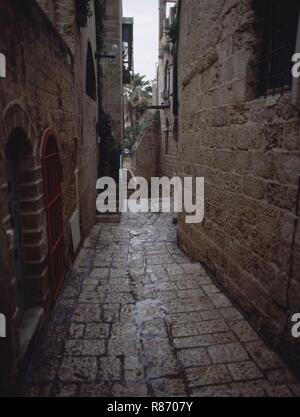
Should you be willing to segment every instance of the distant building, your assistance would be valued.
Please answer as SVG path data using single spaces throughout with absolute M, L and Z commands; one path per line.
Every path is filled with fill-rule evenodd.
M 97 47 L 98 55 L 98 63 L 99 79 L 102 93 L 101 96 L 99 119 L 100 160 L 99 169 L 99 176 L 110 176 L 118 178 L 118 170 L 120 166 L 121 146 L 123 142 L 124 129 L 123 122 L 123 9 L 121 0 L 112 0 L 108 2 L 104 2 L 102 9 L 103 16 L 102 20 L 103 30 L 103 34 L 98 39 Z M 98 31 L 101 32 L 101 27 Z
M 161 175 L 165 175 L 171 177 L 176 173 L 177 168 L 176 163 L 178 144 L 178 110 L 176 97 L 177 93 L 176 87 L 177 73 L 176 59 L 177 47 L 176 43 L 177 39 L 176 33 L 177 29 L 177 1 L 173 1 L 169 2 L 164 0 L 159 0 L 159 61 L 157 71 L 157 82 L 155 88 L 157 96 L 157 100 L 156 104 L 161 107 L 160 112 L 161 133 L 160 144 L 160 171 Z

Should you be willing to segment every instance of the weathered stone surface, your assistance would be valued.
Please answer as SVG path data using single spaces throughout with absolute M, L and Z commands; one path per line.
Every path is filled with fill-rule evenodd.
M 68 0 L 54 8 L 54 2 L 36 1 L 11 2 L 6 0 L 1 2 L 1 11 L 6 17 L 1 24 L 0 50 L 6 55 L 7 70 L 5 79 L 0 80 L 0 133 L 1 139 L 0 154 L 5 155 L 7 145 L 12 138 L 17 139 L 17 147 L 21 157 L 17 165 L 13 168 L 16 181 L 17 219 L 11 222 L 9 216 L 10 199 L 7 185 L 11 179 L 8 175 L 5 157 L 0 160 L 0 184 L 1 188 L 0 219 L 2 230 L 0 237 L 1 274 L 0 281 L 0 306 L 11 325 L 6 352 L 0 352 L 1 369 L 0 384 L 6 390 L 9 385 L 14 385 L 24 346 L 20 346 L 19 324 L 20 318 L 17 319 L 17 291 L 15 273 L 11 259 L 7 231 L 15 227 L 13 223 L 20 223 L 20 251 L 18 255 L 22 260 L 22 281 L 20 286 L 24 288 L 24 309 L 34 306 L 44 307 L 47 312 L 58 288 L 53 288 L 53 281 L 59 277 L 50 277 L 50 251 L 47 234 L 50 228 L 55 230 L 51 240 L 63 233 L 64 248 L 59 244 L 59 260 L 70 267 L 74 257 L 70 221 L 76 208 L 80 209 L 81 238 L 85 238 L 94 224 L 96 191 L 95 186 L 97 171 L 96 153 L 97 147 L 96 141 L 89 140 L 96 137 L 96 121 L 98 117 L 98 104 L 86 95 L 84 79 L 86 69 L 87 45 L 89 39 L 95 52 L 95 19 L 88 19 L 86 31 L 78 31 L 74 10 L 74 0 Z M 61 188 L 62 209 L 55 205 L 56 224 L 47 225 L 45 185 L 49 179 L 51 191 L 58 190 L 58 185 L 54 185 L 55 175 Z M 44 162 L 42 158 L 46 135 L 50 132 L 57 142 L 59 170 L 52 171 L 43 169 Z M 65 302 L 74 298 L 74 289 L 71 285 L 65 293 Z M 62 231 L 58 228 L 62 220 Z M 52 6 L 52 13 L 47 9 Z M 46 13 L 39 7 L 38 2 Z
M 218 364 L 223 363 L 238 362 L 249 359 L 246 352 L 243 348 L 239 343 L 230 343 L 232 344 L 227 344 L 208 347 L 208 351 L 213 363 Z
M 231 377 L 225 365 L 210 365 L 212 366 L 193 368 L 187 369 L 186 371 L 188 382 L 190 387 L 203 386 L 215 384 L 222 384 L 231 381 Z
M 98 324 L 92 323 L 94 324 L 89 323 L 86 327 L 85 334 L 85 338 L 90 339 L 104 339 L 109 338 L 110 332 L 110 325 L 105 323 L 96 323 Z
M 258 341 L 256 342 L 250 342 L 245 344 L 245 348 L 249 353 L 252 358 L 258 365 L 262 370 L 269 370 L 283 367 L 282 361 L 279 357 L 275 352 L 268 349 L 262 341 Z
M 255 379 L 259 379 L 263 377 L 263 376 L 261 372 L 253 362 L 241 362 L 239 363 L 230 364 L 229 363 L 228 368 L 232 376 L 235 381 L 239 381 Z
M 283 94 L 258 94 L 257 86 L 260 80 L 260 73 L 253 69 L 259 67 L 257 51 L 261 43 L 260 32 L 256 30 L 258 22 L 264 19 L 253 3 L 227 0 L 217 0 L 209 3 L 192 0 L 181 5 L 179 19 L 180 35 L 177 42 L 178 109 L 175 96 L 170 98 L 170 102 L 178 112 L 178 143 L 174 144 L 171 137 L 175 135 L 174 125 L 170 123 L 170 153 L 166 153 L 164 148 L 166 119 L 172 120 L 169 109 L 160 112 L 162 121 L 160 156 L 160 170 L 171 177 L 176 173 L 182 176 L 205 177 L 205 221 L 200 224 L 186 224 L 183 216 L 178 216 L 178 238 L 181 248 L 196 260 L 202 261 L 230 296 L 242 309 L 256 329 L 261 329 L 274 345 L 279 338 L 283 337 L 285 353 L 290 354 L 296 366 L 300 363 L 300 341 L 291 338 L 291 324 L 282 336 L 286 318 L 291 308 L 296 312 L 300 305 L 299 242 L 292 245 L 293 233 L 297 233 L 293 219 L 299 204 L 297 200 L 300 160 L 299 109 L 295 102 L 291 89 Z M 168 52 L 162 52 L 157 75 L 159 76 L 158 90 L 164 89 L 165 65 L 167 60 L 175 64 Z M 206 292 L 216 307 L 230 308 L 230 302 L 207 286 Z M 245 341 L 251 337 L 250 332 L 239 329 L 238 336 Z M 288 273 L 292 256 L 293 271 Z M 161 45 L 166 40 L 162 34 Z M 161 17 L 161 28 L 165 22 Z
M 200 297 L 182 298 L 180 292 L 190 290 L 159 291 L 160 274 L 165 282 L 179 282 L 169 275 L 180 270 L 180 282 L 191 279 L 190 271 L 203 271 L 192 262 L 189 269 L 186 258 L 183 264 L 174 260 L 173 265 L 147 266 L 147 272 L 143 269 L 119 279 L 139 294 L 143 294 L 142 298 L 135 296 L 129 305 L 125 292 L 117 292 L 120 296 L 116 304 L 105 303 L 89 304 L 80 302 L 80 295 L 86 291 L 85 281 L 89 281 L 93 265 L 86 265 L 82 271 L 81 281 L 74 294 L 74 304 L 64 304 L 64 294 L 57 300 L 60 308 L 56 310 L 43 337 L 43 341 L 35 354 L 24 382 L 23 396 L 80 396 L 85 397 L 132 396 L 182 396 L 280 396 L 299 395 L 298 382 L 274 353 L 269 350 L 234 307 L 217 306 L 201 293 Z M 126 215 L 119 226 L 106 225 L 97 229 L 96 234 L 100 241 L 103 236 L 115 236 L 105 244 L 109 253 L 122 242 L 129 247 L 129 253 L 145 253 L 159 248 L 158 252 L 174 253 L 176 242 L 175 228 L 170 221 L 168 235 L 161 235 L 161 215 L 157 214 L 152 222 L 152 231 L 150 239 L 148 221 L 153 215 Z M 211 296 L 216 294 L 212 280 L 207 276 L 192 274 L 192 279 L 197 285 L 199 291 L 205 293 L 205 288 Z M 97 288 L 99 295 L 115 292 L 116 282 L 115 273 L 110 274 L 106 284 Z M 137 245 L 129 236 L 131 230 L 138 231 L 140 240 Z M 96 239 L 94 264 L 102 254 Z M 66 287 L 74 285 L 72 275 Z M 124 268 L 127 272 L 130 258 Z M 125 233 L 127 241 L 122 240 Z M 59 320 L 63 314 L 64 320 Z
M 75 356 L 77 357 L 67 356 L 64 358 L 59 370 L 58 375 L 59 380 L 63 382 L 88 382 L 95 381 L 97 377 L 97 373 L 98 365 L 96 357 L 86 356 L 81 356 Z
M 151 384 L 153 388 L 154 394 L 157 397 L 185 397 L 186 395 L 186 389 L 183 380 L 181 379 L 172 378 L 168 379 L 162 378 L 164 379 L 161 379 L 153 380 Z
M 178 351 L 177 355 L 182 364 L 183 368 L 195 367 L 200 366 L 207 365 L 211 364 L 211 361 L 207 353 L 206 349 L 202 348 L 198 348 L 194 349 L 186 349 Z
M 100 369 L 99 376 L 100 380 L 107 382 L 121 381 L 121 362 L 120 358 L 112 356 L 113 357 L 105 357 L 100 359 Z

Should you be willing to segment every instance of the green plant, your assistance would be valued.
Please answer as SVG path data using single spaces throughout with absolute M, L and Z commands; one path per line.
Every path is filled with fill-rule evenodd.
M 139 138 L 141 134 L 141 126 L 139 125 L 135 125 L 137 126 L 131 126 L 126 128 L 124 134 L 124 141 L 123 148 L 132 151 L 135 144 Z
M 152 97 L 152 87 L 149 81 L 146 81 L 144 76 L 140 74 L 135 74 L 132 78 L 130 84 L 125 87 L 124 90 L 125 117 L 125 122 L 131 126 L 135 126 L 144 116 L 146 112 L 148 107 L 151 103 Z

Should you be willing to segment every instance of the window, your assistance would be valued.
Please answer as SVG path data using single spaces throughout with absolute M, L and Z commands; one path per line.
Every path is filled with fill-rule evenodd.
M 86 73 L 86 94 L 91 98 L 96 101 L 96 79 L 94 61 L 92 47 L 89 41 L 88 46 L 87 52 Z
M 259 54 L 258 71 L 258 96 L 265 96 L 269 94 L 281 93 L 292 88 L 292 77 L 291 73 L 292 65 L 291 57 L 295 52 L 298 22 L 300 5 L 298 0 L 256 0 L 256 7 L 259 18 L 259 35 L 260 39 L 258 47 Z

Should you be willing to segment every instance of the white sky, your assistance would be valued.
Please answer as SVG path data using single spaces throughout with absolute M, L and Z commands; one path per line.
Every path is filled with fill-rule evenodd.
M 147 76 L 145 77 L 149 80 L 153 80 L 155 77 L 155 65 L 158 60 L 158 0 L 123 0 L 123 13 L 124 17 L 134 17 L 134 49 L 135 69 L 135 73 L 140 73 Z

